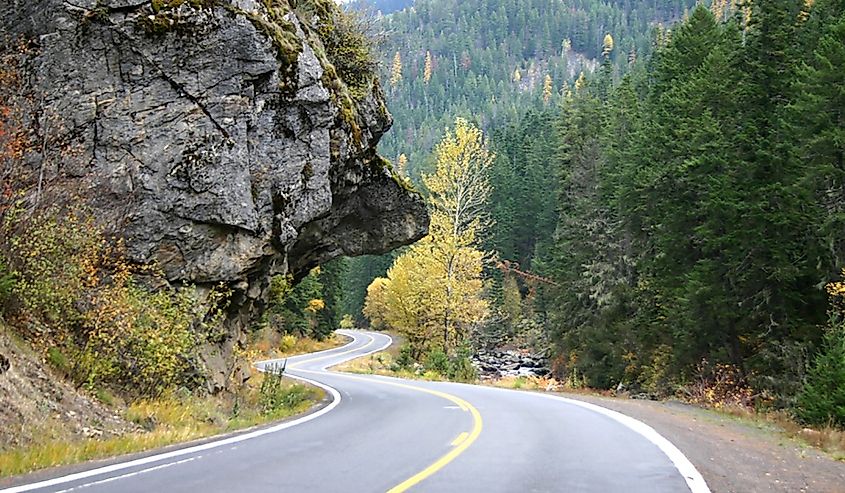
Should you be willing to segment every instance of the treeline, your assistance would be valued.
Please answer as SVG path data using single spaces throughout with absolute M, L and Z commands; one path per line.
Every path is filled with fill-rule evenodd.
M 690 0 L 662 0 L 632 7 L 629 2 L 607 2 L 595 0 L 577 0 L 570 2 L 550 2 L 546 0 L 419 0 L 410 8 L 385 16 L 378 25 L 388 35 L 382 48 L 384 77 L 389 107 L 395 118 L 394 129 L 382 140 L 381 151 L 394 162 L 403 153 L 408 158 L 410 175 L 417 180 L 421 172 L 433 172 L 433 165 L 428 156 L 446 128 L 459 116 L 472 119 L 485 131 L 504 121 L 516 119 L 528 107 L 538 107 L 556 102 L 566 83 L 576 78 L 581 71 L 589 71 L 601 55 L 603 37 L 612 32 L 618 47 L 613 54 L 613 64 L 621 72 L 632 59 L 649 54 L 652 45 L 651 36 L 655 25 L 680 19 L 695 2 Z
M 828 296 L 825 285 L 839 278 L 843 260 L 843 173 L 845 166 L 845 19 L 841 0 L 821 0 L 812 5 L 790 0 L 771 0 L 733 9 L 717 2 L 712 11 L 700 6 L 657 49 L 653 58 L 636 66 L 618 85 L 612 85 L 608 61 L 593 79 L 564 102 L 560 121 L 558 226 L 543 269 L 560 287 L 545 290 L 549 300 L 549 330 L 556 343 L 559 374 L 579 374 L 589 385 L 606 388 L 622 383 L 665 395 L 699 379 L 719 379 L 718 372 L 731 371 L 736 389 L 747 385 L 756 404 L 791 405 L 799 395 L 828 320 Z M 841 312 L 833 309 L 831 331 L 837 330 Z M 830 371 L 845 378 L 842 362 Z

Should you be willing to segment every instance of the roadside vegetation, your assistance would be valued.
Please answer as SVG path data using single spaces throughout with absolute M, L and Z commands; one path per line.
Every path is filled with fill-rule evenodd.
M 111 405 L 122 407 L 122 417 L 133 425 L 134 430 L 118 436 L 105 436 L 98 430 L 90 430 L 87 438 L 72 437 L 61 423 L 47 420 L 32 431 L 34 438 L 28 445 L 0 451 L 0 477 L 21 474 L 40 469 L 154 449 L 170 445 L 179 444 L 252 427 L 303 413 L 325 397 L 322 390 L 292 382 L 279 376 L 261 374 L 256 372 L 237 394 L 229 395 L 203 396 L 175 393 L 152 399 L 139 400 L 127 405 L 117 401 L 118 397 L 110 396 Z

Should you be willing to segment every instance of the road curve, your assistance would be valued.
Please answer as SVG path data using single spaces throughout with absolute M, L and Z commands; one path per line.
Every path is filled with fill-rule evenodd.
M 386 348 L 391 342 L 389 336 L 373 332 L 339 331 L 353 340 L 340 348 L 287 359 L 287 374 L 321 386 L 334 398 L 331 404 L 308 416 L 263 429 L 183 449 L 53 477 L 4 489 L 0 493 L 35 492 L 262 492 L 508 492 L 710 492 L 700 474 L 672 444 L 643 423 L 598 406 L 541 394 L 453 383 L 409 381 L 379 376 L 348 375 L 325 370 L 333 365 Z M 261 369 L 279 362 L 271 360 L 255 364 Z

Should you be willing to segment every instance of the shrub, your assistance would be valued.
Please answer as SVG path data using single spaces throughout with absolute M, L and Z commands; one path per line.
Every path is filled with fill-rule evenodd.
M 13 293 L 20 299 L 23 306 L 40 324 L 40 329 L 61 337 L 66 335 L 68 328 L 80 320 L 80 312 L 76 304 L 84 297 L 84 293 L 99 282 L 98 268 L 107 250 L 106 238 L 94 222 L 93 217 L 80 211 L 61 211 L 57 209 L 51 209 L 25 222 L 18 223 L 14 233 L 8 239 L 9 259 L 13 261 L 18 277 Z M 3 232 L 8 234 L 10 227 Z
M 354 318 L 348 313 L 343 315 L 339 325 L 341 329 L 345 329 L 347 330 L 355 328 L 355 323 Z
M 297 342 L 297 338 L 293 335 L 287 334 L 282 337 L 279 347 L 282 352 L 286 352 L 292 350 L 295 346 Z
M 330 3 L 324 3 L 331 8 L 325 8 L 318 31 L 325 48 L 326 56 L 334 67 L 339 78 L 347 85 L 350 95 L 356 100 L 363 100 L 371 91 L 376 69 L 376 63 L 372 51 L 372 47 L 375 41 L 368 35 L 369 28 L 365 18 L 358 12 L 346 12 Z
M 130 276 L 118 276 L 111 285 L 100 290 L 93 308 L 84 314 L 85 343 L 77 357 L 76 377 L 92 388 L 103 381 L 126 385 L 142 396 L 157 396 L 178 386 L 194 386 L 192 371 L 195 347 L 199 341 L 197 324 L 207 316 L 208 310 L 201 305 L 194 288 L 187 287 L 177 290 L 162 290 L 152 293 L 135 285 Z
M 396 360 L 396 364 L 399 369 L 409 369 L 414 365 L 414 360 L 412 354 L 413 350 L 410 344 L 406 343 L 400 347 L 399 354 L 398 358 Z
M 423 363 L 424 369 L 428 371 L 433 371 L 443 375 L 449 375 L 451 372 L 451 366 L 448 355 L 440 348 L 434 348 L 425 357 Z
M 53 367 L 66 375 L 70 374 L 71 368 L 67 358 L 63 352 L 58 347 L 50 347 L 47 352 L 47 360 Z
M 16 281 L 14 273 L 10 271 L 8 267 L 2 258 L 0 258 L 0 309 L 2 309 L 12 293 L 16 285 Z
M 441 348 L 435 348 L 425 355 L 423 366 L 425 371 L 444 376 L 450 380 L 466 382 L 475 380 L 477 376 L 475 369 L 472 365 L 469 356 L 469 351 L 466 349 L 462 349 L 452 356 L 447 355 Z M 410 360 L 410 354 L 411 348 L 408 346 L 406 357 Z M 399 361 L 405 361 L 402 352 L 400 348 L 400 354 Z
M 754 393 L 740 369 L 732 365 L 719 363 L 713 364 L 703 359 L 697 368 L 696 377 L 692 384 L 687 389 L 690 400 L 695 403 L 720 409 L 725 408 L 741 408 L 750 410 L 754 408 Z
M 800 419 L 806 423 L 817 425 L 833 425 L 840 428 L 845 428 L 845 321 L 837 321 L 832 324 L 825 335 L 823 349 L 816 357 L 813 364 L 808 373 L 806 382 L 798 399 L 797 414 Z
M 259 391 L 259 404 L 261 411 L 264 415 L 271 415 L 282 410 L 293 410 L 312 398 L 312 392 L 304 385 L 298 384 L 287 385 L 283 379 L 283 371 L 275 371 L 271 370 L 264 373 L 262 382 Z

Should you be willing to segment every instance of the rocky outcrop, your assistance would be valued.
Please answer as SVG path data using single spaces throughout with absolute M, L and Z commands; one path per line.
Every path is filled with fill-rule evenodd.
M 242 342 L 246 328 L 262 310 L 271 273 L 305 274 L 311 267 L 337 256 L 384 252 L 422 237 L 428 228 L 424 201 L 393 178 L 388 164 L 376 154 L 375 145 L 392 124 L 376 81 L 353 90 L 334 67 L 325 37 L 330 35 L 335 7 L 331 0 L 298 1 L 296 10 L 285 0 L 10 0 L 0 7 L 0 29 L 10 37 L 9 47 L 23 39 L 18 59 L 26 89 L 19 96 L 22 118 L 28 120 L 36 150 L 27 160 L 30 179 L 45 190 L 38 200 L 79 197 L 85 200 L 104 224 L 125 240 L 128 256 L 134 263 L 159 265 L 170 284 L 190 283 L 209 288 L 222 283 L 233 291 L 223 342 L 210 343 L 203 351 L 213 389 L 222 387 L 233 373 L 233 350 Z
M 497 351 L 479 350 L 472 358 L 472 362 L 480 377 L 489 379 L 510 376 L 527 376 L 540 377 L 549 375 L 551 371 L 548 367 L 548 360 L 544 356 L 521 351 L 511 350 Z

